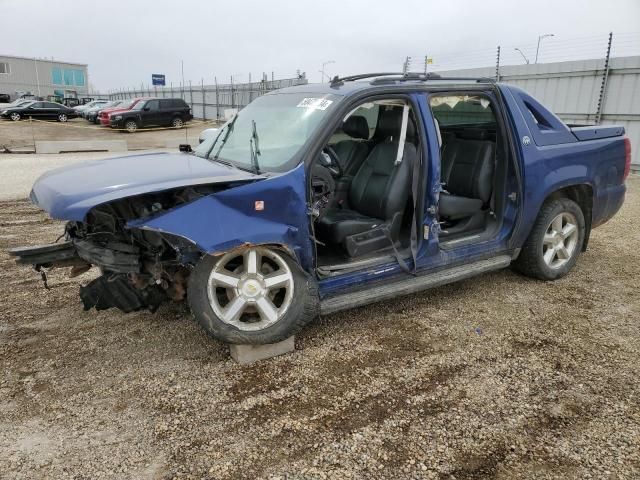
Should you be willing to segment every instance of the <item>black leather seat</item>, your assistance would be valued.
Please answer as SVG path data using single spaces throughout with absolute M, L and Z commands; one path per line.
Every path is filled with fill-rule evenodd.
M 352 139 L 350 140 L 343 140 L 334 145 L 334 150 L 338 156 L 341 164 L 344 175 L 355 175 L 369 152 L 370 145 L 366 142 L 369 138 L 369 127 L 367 121 L 364 117 L 357 115 L 352 115 L 342 124 L 342 131 Z
M 391 225 L 394 220 L 399 224 L 411 191 L 411 181 L 412 167 L 417 160 L 418 154 L 415 144 L 416 138 L 415 127 L 412 120 L 408 121 L 407 132 L 402 161 L 396 166 L 395 162 L 398 150 L 398 139 L 401 129 L 402 107 L 384 110 L 379 119 L 376 134 L 386 139 L 375 146 L 358 170 L 351 184 L 349 192 L 349 204 L 351 209 L 331 208 L 316 224 L 317 237 L 323 242 L 340 245 L 349 236 L 365 232 L 383 224 Z
M 495 143 L 488 139 L 488 133 L 483 130 L 466 130 L 461 132 L 454 138 L 449 137 L 443 144 L 441 170 L 441 180 L 447 193 L 440 194 L 439 213 L 442 218 L 457 220 L 472 216 L 488 206 L 491 198 L 495 165 Z

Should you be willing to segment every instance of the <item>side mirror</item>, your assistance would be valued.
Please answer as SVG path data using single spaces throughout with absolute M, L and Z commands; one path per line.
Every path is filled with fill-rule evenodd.
M 193 151 L 191 145 L 189 144 L 180 144 L 179 147 L 178 146 L 180 152 L 185 153 L 190 153 Z
M 146 111 L 150 111 L 150 107 L 144 107 L 143 110 Z

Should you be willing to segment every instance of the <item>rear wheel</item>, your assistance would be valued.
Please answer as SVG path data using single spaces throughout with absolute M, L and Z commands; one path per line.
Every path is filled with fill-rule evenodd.
M 127 120 L 124 125 L 126 131 L 130 133 L 134 133 L 138 128 L 138 127 L 137 123 L 133 120 Z
M 175 117 L 172 119 L 171 126 L 174 128 L 182 128 L 184 124 L 183 120 L 179 117 Z
M 575 264 L 580 253 L 584 239 L 585 231 L 585 224 L 583 212 L 577 204 L 570 199 L 560 198 L 547 201 L 542 208 L 527 241 L 514 265 L 517 270 L 526 275 L 544 280 L 554 280 L 562 277 L 568 273 Z
M 300 330 L 318 314 L 318 296 L 315 282 L 307 276 L 293 259 L 280 250 L 264 247 L 252 247 L 246 249 L 233 251 L 219 257 L 205 256 L 198 263 L 189 278 L 188 295 L 189 305 L 194 316 L 207 332 L 216 338 L 228 343 L 245 344 L 267 344 L 282 341 Z
M 16 112 L 12 112 L 14 113 L 11 113 L 10 117 L 12 121 L 18 121 L 22 118 L 21 117 L 20 113 Z

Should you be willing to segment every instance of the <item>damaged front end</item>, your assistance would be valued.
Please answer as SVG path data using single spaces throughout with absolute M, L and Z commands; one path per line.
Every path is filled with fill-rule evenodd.
M 215 183 L 185 186 L 102 201 L 115 193 L 104 188 L 99 196 L 61 194 L 63 178 L 54 185 L 49 176 L 37 182 L 31 195 L 32 201 L 55 217 L 69 220 L 59 243 L 36 247 L 17 248 L 9 251 L 22 264 L 30 264 L 46 278 L 46 269 L 69 267 L 71 277 L 98 266 L 101 275 L 79 290 L 85 310 L 93 308 L 100 310 L 114 307 L 126 312 L 148 309 L 154 311 L 166 300 L 181 301 L 186 298 L 189 274 L 203 255 L 219 255 L 246 245 L 276 245 L 289 252 L 307 272 L 312 268 L 312 256 L 305 196 L 305 172 L 302 164 L 287 173 L 266 178 L 247 174 L 228 176 Z
M 100 269 L 101 275 L 80 289 L 80 295 L 85 311 L 94 308 L 101 310 L 115 307 L 125 312 L 147 309 L 154 311 L 166 300 L 181 301 L 186 297 L 187 280 L 191 269 L 202 254 L 195 245 L 180 237 L 165 233 L 127 227 L 128 222 L 152 217 L 221 190 L 221 185 L 188 187 L 160 193 L 142 195 L 118 200 L 95 207 L 89 211 L 84 221 L 70 221 L 65 225 L 64 241 L 50 245 L 12 249 L 8 252 L 17 258 L 18 263 L 31 265 L 42 274 L 47 287 L 45 270 L 54 268 L 71 267 L 70 276 L 77 276 L 94 266 Z

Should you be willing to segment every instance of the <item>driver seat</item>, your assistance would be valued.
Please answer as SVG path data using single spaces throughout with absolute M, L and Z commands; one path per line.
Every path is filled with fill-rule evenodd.
M 348 197 L 350 209 L 332 208 L 327 210 L 324 216 L 316 222 L 316 233 L 319 240 L 331 244 L 342 244 L 352 257 L 355 251 L 347 245 L 347 240 L 352 237 L 385 225 L 390 229 L 394 241 L 397 236 L 403 214 L 411 191 L 411 182 L 412 168 L 418 157 L 416 145 L 416 130 L 411 114 L 407 126 L 407 131 L 402 162 L 395 164 L 398 148 L 398 139 L 401 130 L 402 107 L 394 107 L 383 111 L 379 118 L 376 134 L 385 139 L 376 145 L 361 165 L 351 184 Z M 360 249 L 359 254 L 365 253 Z

